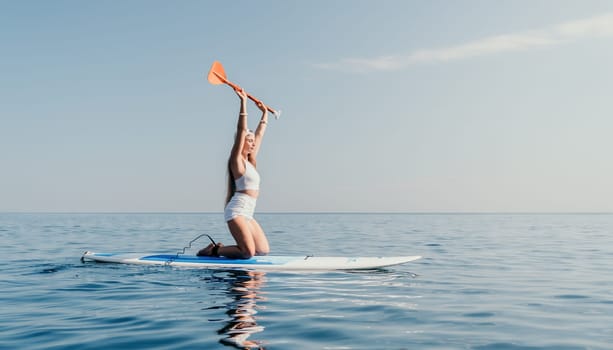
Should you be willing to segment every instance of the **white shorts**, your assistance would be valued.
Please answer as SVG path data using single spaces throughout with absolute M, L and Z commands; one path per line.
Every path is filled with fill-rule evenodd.
M 225 208 L 224 213 L 224 218 L 226 222 L 230 221 L 238 216 L 242 216 L 249 220 L 253 219 L 256 203 L 256 199 L 246 194 L 239 192 L 235 192 L 233 196 L 228 203 Z

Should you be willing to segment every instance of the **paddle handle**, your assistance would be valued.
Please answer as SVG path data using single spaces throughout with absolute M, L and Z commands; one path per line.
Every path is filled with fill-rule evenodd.
M 236 90 L 241 90 L 240 86 L 237 85 L 229 81 L 224 77 L 216 72 L 213 72 L 220 80 L 231 87 Z M 266 105 L 264 105 L 267 110 L 275 115 L 276 119 L 277 118 L 279 117 L 281 112 L 277 111 L 270 107 Z M 263 103 L 258 99 L 252 95 L 248 93 L 247 92 L 247 97 L 257 104 Z

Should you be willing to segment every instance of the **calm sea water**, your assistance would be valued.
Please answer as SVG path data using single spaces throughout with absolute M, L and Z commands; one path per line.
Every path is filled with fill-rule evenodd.
M 358 256 L 424 255 L 422 260 L 386 270 L 350 273 L 282 273 L 184 269 L 89 263 L 81 263 L 79 259 L 84 250 L 175 252 L 204 231 L 223 241 L 229 240 L 221 214 L 0 214 L 0 305 L 0 349 L 222 349 L 227 348 L 320 349 L 613 349 L 613 215 L 518 215 L 306 214 L 259 214 L 259 220 L 268 233 L 274 253 Z

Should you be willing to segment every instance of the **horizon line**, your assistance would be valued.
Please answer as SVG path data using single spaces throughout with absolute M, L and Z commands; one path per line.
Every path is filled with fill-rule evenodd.
M 338 211 L 266 211 L 258 212 L 257 214 L 277 215 L 282 214 L 363 214 L 397 214 L 420 215 L 517 215 L 612 215 L 613 211 L 346 211 L 340 210 Z M 223 211 L 0 211 L 0 214 L 156 214 L 160 215 L 165 214 L 182 214 L 197 215 L 201 214 L 212 215 L 223 215 Z

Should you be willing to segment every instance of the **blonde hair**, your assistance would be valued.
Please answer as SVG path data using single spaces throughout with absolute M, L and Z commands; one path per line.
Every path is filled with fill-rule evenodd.
M 236 191 L 236 185 L 232 171 L 231 164 L 231 159 L 232 161 L 231 155 L 228 160 L 227 167 L 227 191 L 226 196 L 225 205 L 227 205 L 233 196 Z M 251 156 L 252 155 L 249 155 L 247 160 L 255 166 L 255 162 Z
M 226 196 L 225 205 L 227 205 L 236 191 L 236 186 L 230 163 L 231 163 L 231 158 L 228 159 L 227 172 L 227 192 Z

